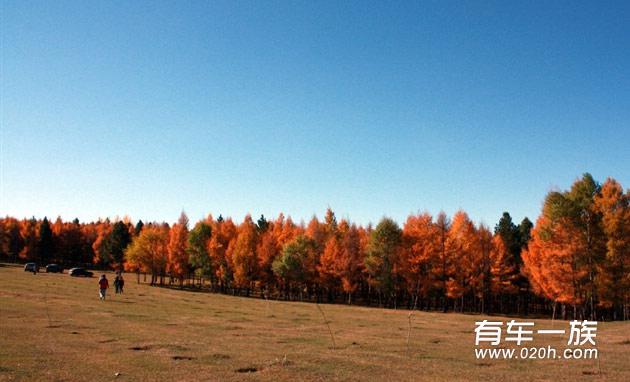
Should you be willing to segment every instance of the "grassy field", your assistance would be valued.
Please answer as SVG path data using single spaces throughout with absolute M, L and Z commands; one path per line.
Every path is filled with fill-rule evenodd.
M 494 381 L 515 380 L 630 381 L 630 322 L 599 323 L 597 337 L 600 360 L 590 360 L 475 360 L 473 324 L 483 316 L 416 312 L 409 332 L 409 312 L 334 305 L 320 305 L 333 332 L 336 345 L 334 349 L 328 329 L 316 304 L 278 302 L 158 288 L 136 283 L 132 275 L 128 275 L 124 296 L 111 296 L 105 303 L 98 300 L 97 279 L 76 279 L 64 274 L 29 274 L 14 266 L 0 266 L 0 381 L 23 380 L 69 381 L 128 380 L 259 380 L 280 381 L 309 380 L 477 380 Z M 554 346 L 562 350 L 567 343 L 563 336 L 548 335 L 534 342 L 534 346 Z M 542 328 L 567 328 L 568 324 L 562 321 L 536 320 L 536 325 Z

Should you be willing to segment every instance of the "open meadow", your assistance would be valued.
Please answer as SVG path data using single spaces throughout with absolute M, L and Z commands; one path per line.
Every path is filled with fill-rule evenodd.
M 630 322 L 599 323 L 597 340 L 600 360 L 476 360 L 474 353 L 474 323 L 483 316 L 418 312 L 413 313 L 409 332 L 409 311 L 333 305 L 317 305 L 309 303 L 269 301 L 138 285 L 133 275 L 128 275 L 124 295 L 110 295 L 106 302 L 98 300 L 97 279 L 72 278 L 65 274 L 28 273 L 15 266 L 0 266 L 0 381 L 25 380 L 67 381 L 134 380 L 257 380 L 280 381 L 309 380 L 479 380 L 492 381 L 519 380 L 630 381 Z M 553 346 L 565 348 L 565 337 L 554 335 L 535 339 L 533 346 Z M 535 320 L 537 326 L 548 328 L 565 328 L 569 325 L 564 321 Z M 335 347 L 322 313 L 326 315 L 335 340 Z M 509 318 L 494 316 L 493 320 L 505 321 Z

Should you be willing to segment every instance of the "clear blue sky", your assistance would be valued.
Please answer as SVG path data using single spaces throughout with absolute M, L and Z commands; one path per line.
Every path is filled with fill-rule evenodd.
M 493 226 L 505 209 L 518 221 L 526 215 L 535 220 L 545 193 L 554 188 L 566 188 L 586 170 L 602 181 L 611 175 L 630 188 L 630 2 L 576 1 L 385 2 L 151 1 L 1 1 L 2 118 L 1 214 L 86 220 L 127 215 L 134 219 L 174 221 L 183 208 L 194 221 L 212 212 L 240 219 L 248 212 L 275 217 L 281 210 L 299 222 L 332 207 L 338 215 L 360 223 L 375 222 L 387 214 L 402 223 L 409 213 L 467 210 L 473 219 Z

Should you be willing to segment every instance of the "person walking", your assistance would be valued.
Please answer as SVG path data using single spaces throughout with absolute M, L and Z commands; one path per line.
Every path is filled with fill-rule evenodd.
M 124 281 L 124 277 L 123 279 L 122 272 L 119 276 L 119 289 L 121 294 L 123 293 Z
M 107 281 L 106 275 L 103 274 L 100 279 L 99 282 L 100 296 L 100 300 L 105 300 L 106 296 L 106 292 L 109 286 L 108 279 Z
M 114 281 L 115 292 L 116 294 L 120 293 L 120 280 L 121 276 L 117 273 L 115 278 Z

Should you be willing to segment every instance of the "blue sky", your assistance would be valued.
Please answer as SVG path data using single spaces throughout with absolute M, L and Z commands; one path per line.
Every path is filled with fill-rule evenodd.
M 281 211 L 299 221 L 332 207 L 338 215 L 360 223 L 375 222 L 387 214 L 402 223 L 409 213 L 466 210 L 472 218 L 492 226 L 506 209 L 517 220 L 537 217 L 546 191 L 566 188 L 586 170 L 602 181 L 611 175 L 630 188 L 630 2 L 489 2 L 275 2 L 1 1 L 1 215 L 91 219 L 129 215 L 134 219 L 174 221 L 183 208 L 194 221 L 210 213 L 228 215 L 240 220 L 245 214 L 275 216 Z

